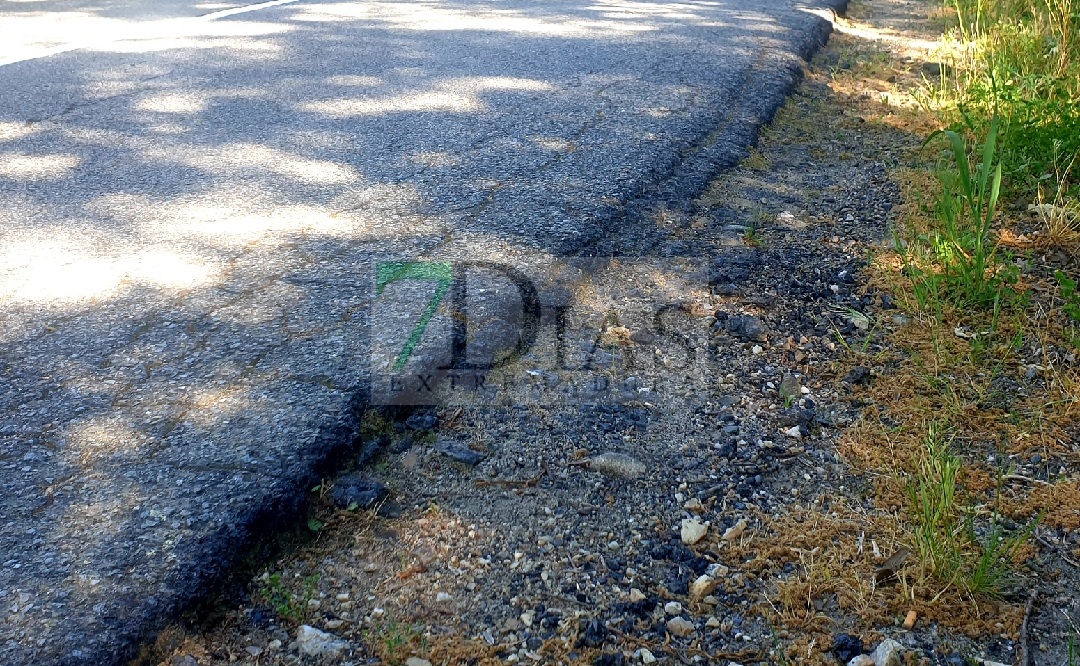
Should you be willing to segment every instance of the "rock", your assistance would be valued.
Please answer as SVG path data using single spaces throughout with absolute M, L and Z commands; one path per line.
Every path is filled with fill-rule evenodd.
M 449 602 L 452 598 L 450 594 L 441 591 L 436 594 L 436 602 L 441 603 Z
M 414 413 L 408 417 L 405 423 L 406 427 L 415 430 L 431 430 L 435 428 L 437 424 L 437 416 L 427 413 Z
M 855 657 L 863 653 L 864 649 L 863 640 L 859 637 L 846 634 L 839 634 L 834 638 L 832 647 L 830 649 L 839 662 L 846 663 Z
M 721 254 L 712 260 L 709 270 L 709 283 L 713 286 L 721 286 L 728 290 L 734 289 L 736 285 L 747 281 L 760 265 L 762 261 L 760 251 L 751 249 Z
M 727 529 L 723 535 L 721 540 L 728 541 L 738 539 L 745 531 L 747 524 L 745 519 L 740 519 L 735 525 Z
M 681 617 L 676 617 L 669 620 L 666 624 L 667 629 L 670 634 L 679 637 L 686 637 L 692 635 L 696 630 L 693 624 Z
M 697 513 L 703 512 L 705 508 L 703 504 L 700 499 L 695 497 L 690 499 L 683 504 L 683 509 L 689 511 Z
M 588 647 L 593 648 L 600 647 L 607 638 L 609 631 L 602 621 L 594 619 L 587 623 L 577 642 L 578 647 Z
M 435 447 L 436 451 L 450 458 L 455 461 L 466 465 L 473 466 L 480 462 L 485 458 L 482 454 L 462 445 L 451 442 L 446 441 L 438 443 Z
M 589 458 L 586 462 L 588 468 L 606 475 L 632 479 L 640 478 L 647 473 L 648 468 L 645 464 L 630 456 L 621 453 L 607 452 Z
M 414 446 L 415 442 L 411 434 L 406 434 L 390 443 L 388 449 L 390 453 L 399 454 L 407 452 Z
M 941 80 L 943 76 L 947 80 L 951 77 L 952 67 L 945 63 L 933 61 L 922 62 L 921 68 L 921 72 L 925 78 L 931 81 Z
M 714 616 L 710 616 L 706 622 L 706 626 L 710 628 L 719 628 L 722 624 L 720 620 Z
M 788 437 L 798 439 L 802 437 L 802 432 L 800 426 L 796 425 L 783 431 L 783 434 Z
M 667 614 L 672 615 L 679 615 L 682 611 L 682 606 L 679 602 L 675 601 L 670 601 L 665 604 L 664 609 Z
M 636 603 L 642 601 L 646 599 L 646 595 L 640 590 L 636 588 L 632 588 L 629 595 L 629 599 L 631 603 Z
M 693 545 L 699 542 L 706 534 L 710 525 L 696 518 L 682 520 L 680 530 L 681 539 L 684 544 L 689 545 Z
M 657 661 L 654 655 L 647 648 L 642 648 L 640 651 L 640 656 L 643 664 L 651 664 Z
M 784 376 L 778 387 L 778 392 L 781 398 L 786 400 L 793 399 L 798 399 L 802 393 L 802 386 L 798 379 L 793 375 L 788 374 Z
M 885 639 L 876 648 L 872 656 L 874 666 L 903 666 L 903 661 L 901 656 L 904 649 L 901 644 L 891 639 Z
M 766 341 L 768 332 L 768 328 L 763 321 L 756 317 L 745 315 L 736 315 L 728 318 L 725 327 L 728 333 L 736 337 L 751 341 L 762 342 Z
M 798 426 L 809 427 L 814 420 L 816 415 L 815 411 L 811 409 L 790 408 L 777 411 L 777 419 L 780 425 L 785 427 Z
M 169 666 L 198 666 L 198 664 L 194 657 L 187 655 L 176 655 L 171 658 L 169 662 Z
M 714 578 L 721 578 L 727 576 L 729 572 L 729 568 L 719 563 L 710 563 L 706 569 L 705 574 Z
M 257 646 L 250 645 L 245 647 L 246 652 L 253 657 L 257 657 L 263 653 L 263 649 Z
M 405 666 L 432 666 L 431 662 L 425 659 L 420 658 L 413 656 L 415 657 L 410 657 L 405 661 Z
M 874 666 L 874 659 L 869 655 L 862 654 L 854 657 L 849 661 L 847 662 L 847 666 Z
M 856 385 L 865 384 L 870 380 L 871 376 L 869 368 L 862 366 L 857 366 L 847 373 L 842 380 L 842 383 L 850 385 Z
M 699 600 L 711 594 L 717 587 L 720 582 L 707 575 L 702 575 L 693 581 L 690 587 L 690 595 L 692 599 Z
M 300 652 L 308 656 L 337 658 L 348 646 L 347 642 L 327 633 L 307 625 L 300 625 L 297 634 L 297 641 Z

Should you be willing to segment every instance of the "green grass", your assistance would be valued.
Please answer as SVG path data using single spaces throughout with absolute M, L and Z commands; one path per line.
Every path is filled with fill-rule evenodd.
M 292 622 L 300 622 L 306 614 L 308 609 L 308 601 L 314 597 L 314 592 L 318 586 L 320 575 L 316 573 L 303 579 L 303 590 L 298 594 L 293 593 L 286 584 L 281 573 L 274 573 L 267 576 L 260 591 L 260 595 L 278 616 Z
M 928 429 L 923 456 L 916 463 L 916 472 L 909 481 L 908 490 L 913 516 L 914 551 L 918 554 L 924 581 L 935 579 L 939 588 L 937 597 L 956 585 L 966 594 L 996 597 L 1002 596 L 1013 579 L 1013 561 L 1020 548 L 1031 538 L 1037 519 L 1026 527 L 1011 533 L 1002 525 L 1000 515 L 995 506 L 990 512 L 988 524 L 980 530 L 979 507 L 961 500 L 959 482 L 963 465 L 961 460 L 952 450 L 947 426 L 933 422 Z
M 956 24 L 949 36 L 958 46 L 949 77 L 942 77 L 941 86 L 946 97 L 952 97 L 955 128 L 969 127 L 977 134 L 986 132 L 997 117 L 1002 121 L 1001 152 L 1008 191 L 1034 197 L 1050 185 L 1054 191 L 1042 193 L 1053 199 L 1061 189 L 1076 193 L 1076 186 L 1053 177 L 1070 164 L 1080 152 L 1080 0 L 946 0 L 946 7 L 955 11 Z
M 913 284 L 915 297 L 924 311 L 939 310 L 937 300 L 944 299 L 960 308 L 999 309 L 1003 298 L 1015 295 L 1011 287 L 1018 280 L 1015 266 L 1002 259 L 993 231 L 1002 177 L 1002 164 L 996 157 L 1000 126 L 995 118 L 991 123 L 981 145 L 970 144 L 959 132 L 948 130 L 933 133 L 923 146 L 929 144 L 937 137 L 945 137 L 948 145 L 947 157 L 937 169 L 942 188 L 934 214 L 939 224 L 907 245 L 903 252 Z M 974 154 L 979 160 L 972 166 L 969 154 Z
M 367 643 L 380 646 L 383 657 L 387 663 L 395 665 L 403 663 L 407 655 L 416 651 L 426 653 L 430 646 L 427 640 L 423 635 L 423 626 L 419 624 L 400 623 L 393 619 L 386 619 L 365 630 L 363 634 Z
M 1063 310 L 1070 318 L 1074 322 L 1080 322 L 1080 293 L 1077 289 L 1077 281 L 1068 277 L 1062 270 L 1056 270 L 1055 277 L 1058 281 L 1061 297 L 1064 303 Z

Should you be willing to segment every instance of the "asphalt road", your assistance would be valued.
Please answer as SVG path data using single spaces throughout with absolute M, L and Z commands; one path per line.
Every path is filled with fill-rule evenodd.
M 294 515 L 311 483 L 354 443 L 356 406 L 367 399 L 372 367 L 370 316 L 377 258 L 480 258 L 512 263 L 522 257 L 578 253 L 615 235 L 647 234 L 657 206 L 681 206 L 712 174 L 737 160 L 790 88 L 799 63 L 827 33 L 825 21 L 785 0 L 472 2 L 278 2 L 256 7 L 188 2 L 0 2 L 0 500 L 0 664 L 120 664 L 157 627 L 203 591 L 257 530 Z

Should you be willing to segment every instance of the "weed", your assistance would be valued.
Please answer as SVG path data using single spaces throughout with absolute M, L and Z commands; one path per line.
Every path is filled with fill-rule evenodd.
M 936 212 L 941 225 L 929 238 L 939 272 L 921 274 L 931 290 L 940 285 L 958 306 L 998 307 L 1005 284 L 1017 281 L 1014 273 L 998 265 L 997 245 L 992 238 L 992 228 L 1001 186 L 1002 164 L 995 159 L 999 125 L 996 118 L 992 123 L 983 143 L 980 161 L 973 171 L 969 162 L 969 146 L 960 134 L 951 130 L 936 132 L 927 139 L 927 144 L 941 134 L 948 140 L 955 168 L 942 167 L 939 171 L 942 189 Z
M 745 245 L 752 247 L 758 247 L 763 245 L 763 240 L 759 232 L 758 232 L 756 224 L 752 223 L 745 227 L 742 239 Z
M 768 160 L 763 153 L 755 147 L 751 147 L 749 151 L 749 155 L 743 160 L 743 164 L 748 168 L 754 171 L 764 172 L 768 170 L 770 165 Z
M 379 647 L 380 656 L 390 664 L 397 664 L 402 663 L 404 655 L 410 654 L 415 648 L 414 644 L 419 643 L 420 652 L 426 652 L 429 647 L 426 640 L 422 635 L 422 626 L 418 624 L 410 624 L 400 623 L 392 618 L 364 632 L 365 641 L 371 645 Z
M 1075 322 L 1080 322 L 1080 292 L 1077 291 L 1077 281 L 1069 277 L 1062 270 L 1057 270 L 1054 275 L 1058 282 L 1061 297 L 1064 302 L 1063 311 L 1069 318 Z
M 1001 518 L 996 509 L 992 514 L 989 530 L 985 538 L 980 539 L 975 530 L 973 517 L 969 517 L 967 524 L 968 541 L 978 546 L 970 568 L 964 574 L 962 581 L 966 590 L 972 593 L 999 596 L 1013 580 L 1013 559 L 1020 549 L 1030 538 L 1039 519 L 1032 520 L 1026 527 L 1011 534 L 1007 533 L 1001 522 Z
M 307 577 L 303 580 L 303 591 L 299 595 L 292 593 L 285 583 L 281 573 L 274 573 L 266 576 L 263 580 L 263 585 L 260 591 L 260 595 L 277 615 L 292 622 L 298 622 L 302 620 L 307 610 L 308 601 L 313 598 L 321 576 L 317 573 Z
M 949 442 L 940 424 L 932 423 L 925 440 L 925 455 L 916 468 L 916 473 L 909 486 L 909 493 L 915 515 L 914 540 L 920 563 L 931 568 L 933 573 L 943 573 L 956 570 L 957 506 L 957 479 L 961 466 L 960 460 L 950 451 Z
M 1052 173 L 1056 155 L 1076 155 L 1080 150 L 1080 46 L 1076 37 L 1080 32 L 1080 3 L 1075 0 L 946 0 L 955 11 L 957 24 L 952 36 L 954 73 L 949 77 L 942 76 L 940 88 L 945 98 L 951 97 L 967 124 L 983 128 L 990 126 L 993 118 L 1001 117 L 1007 127 L 1002 137 L 1002 151 L 1007 173 L 1016 189 L 1033 193 L 1043 176 Z
M 990 522 L 985 537 L 980 537 L 976 522 L 976 507 L 962 503 L 958 495 L 962 461 L 951 450 L 952 438 L 944 424 L 931 423 L 924 444 L 924 455 L 916 463 L 915 474 L 909 482 L 908 492 L 914 515 L 913 541 L 922 565 L 925 583 L 930 573 L 943 586 L 935 596 L 935 600 L 952 586 L 958 586 L 968 595 L 1000 596 L 1012 580 L 1013 560 L 1021 548 L 1030 538 L 1038 519 L 1033 520 L 1024 528 L 1009 534 L 1001 523 L 1001 517 L 996 507 L 991 511 Z

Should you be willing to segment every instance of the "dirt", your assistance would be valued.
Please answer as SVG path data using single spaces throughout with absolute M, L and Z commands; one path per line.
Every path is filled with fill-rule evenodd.
M 891 248 L 890 226 L 904 203 L 897 180 L 926 161 L 918 149 L 932 125 L 916 100 L 938 25 L 922 2 L 871 2 L 855 5 L 745 163 L 718 178 L 687 213 L 656 211 L 665 254 L 691 257 L 696 267 L 675 275 L 628 261 L 592 274 L 588 310 L 569 327 L 596 364 L 590 371 L 627 390 L 608 404 L 520 395 L 519 406 L 453 405 L 431 410 L 373 410 L 363 417 L 378 456 L 359 473 L 386 486 L 389 495 L 373 508 L 333 506 L 333 479 L 313 490 L 309 540 L 264 564 L 240 593 L 219 600 L 220 616 L 196 617 L 165 632 L 147 661 L 180 665 L 349 663 L 482 664 L 509 663 L 836 663 L 842 635 L 857 636 L 868 653 L 884 637 L 902 643 L 908 663 L 962 664 L 977 658 L 1013 664 L 1029 648 L 1036 664 L 1064 664 L 1071 619 L 1080 616 L 1077 517 L 1077 445 L 1075 429 L 1055 451 L 1015 452 L 1014 476 L 1003 485 L 1018 525 L 1047 505 L 1059 507 L 1024 553 L 1016 588 L 1000 599 L 967 598 L 953 590 L 932 600 L 915 586 L 917 557 L 880 574 L 886 560 L 911 544 L 901 481 L 918 437 L 901 437 L 901 417 L 922 424 L 931 414 L 902 415 L 903 394 L 928 388 L 905 384 L 898 355 L 909 322 L 885 283 L 869 281 L 866 269 Z M 332 657 L 304 657 L 296 640 L 302 623 L 346 642 Z M 516 391 L 566 384 L 535 357 L 502 371 L 525 379 Z M 680 305 L 663 331 L 650 318 L 667 298 Z M 989 472 L 973 467 L 966 481 L 971 489 L 994 485 Z M 985 442 L 975 442 L 963 452 L 974 461 L 986 455 Z M 686 545 L 683 533 L 705 524 L 702 539 Z M 912 610 L 915 626 L 901 625 Z

